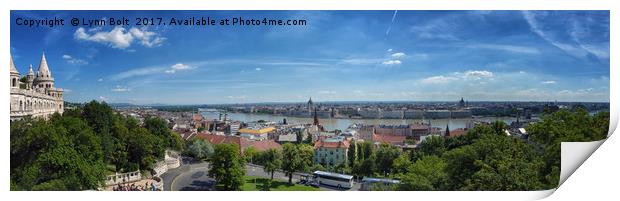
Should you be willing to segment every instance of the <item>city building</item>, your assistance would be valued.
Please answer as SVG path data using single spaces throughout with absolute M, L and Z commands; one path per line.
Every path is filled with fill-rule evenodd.
M 334 137 L 332 138 L 327 138 L 316 141 L 314 145 L 315 151 L 314 161 L 323 165 L 336 166 L 341 164 L 345 164 L 347 161 L 347 155 L 348 149 L 351 143 L 343 137 Z
M 375 134 L 381 135 L 385 135 L 404 136 L 412 136 L 412 130 L 410 125 L 378 125 L 380 126 L 375 126 Z
M 46 118 L 55 113 L 63 113 L 64 109 L 63 90 L 54 86 L 55 82 L 50 70 L 44 54 L 43 53 L 36 76 L 32 69 L 32 64 L 29 68 L 29 71 L 25 77 L 21 78 L 20 74 L 15 65 L 12 56 L 10 58 L 10 120 L 17 120 L 26 117 L 30 117 L 34 118 L 39 117 Z
M 271 132 L 275 131 L 275 127 L 255 128 L 249 128 L 251 127 L 247 128 L 239 129 L 240 136 L 249 140 L 256 140 L 254 141 L 267 140 L 268 138 L 268 134 Z
M 236 136 L 213 135 L 211 134 L 200 133 L 195 136 L 201 139 L 203 139 L 214 145 L 221 144 L 236 144 L 238 147 L 241 154 L 243 154 L 246 149 L 250 147 L 254 147 L 258 151 L 266 151 L 272 149 L 281 150 L 282 146 L 274 141 L 272 140 L 256 141 L 252 141 L 242 137 Z
M 404 118 L 407 119 L 423 119 L 424 117 L 424 111 L 422 110 L 408 110 L 404 111 Z

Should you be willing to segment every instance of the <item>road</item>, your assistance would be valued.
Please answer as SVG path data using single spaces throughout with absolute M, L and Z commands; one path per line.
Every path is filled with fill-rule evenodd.
M 172 169 L 161 176 L 164 182 L 164 189 L 168 191 L 209 191 L 214 190 L 215 180 L 209 177 L 208 176 L 208 163 L 204 162 L 191 164 L 184 162 L 184 164 L 178 168 Z M 265 172 L 262 167 L 253 165 L 246 165 L 246 175 L 267 178 L 271 178 L 270 174 Z M 274 174 L 274 179 L 285 181 L 288 181 L 288 177 L 283 172 L 277 171 Z M 321 186 L 320 189 L 325 191 L 340 190 L 338 189 L 325 186 Z M 297 182 L 300 178 L 299 175 L 293 175 L 293 182 Z M 360 188 L 359 183 L 355 183 L 355 186 L 351 190 L 356 190 Z

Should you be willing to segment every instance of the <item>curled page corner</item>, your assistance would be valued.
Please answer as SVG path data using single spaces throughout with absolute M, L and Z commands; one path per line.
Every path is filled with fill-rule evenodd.
M 605 140 L 599 140 L 601 141 L 583 142 L 561 142 L 561 166 L 560 179 L 558 187 L 562 185 L 576 170 L 578 168 L 582 165 L 584 161 L 588 159 L 594 151 L 596 151 Z

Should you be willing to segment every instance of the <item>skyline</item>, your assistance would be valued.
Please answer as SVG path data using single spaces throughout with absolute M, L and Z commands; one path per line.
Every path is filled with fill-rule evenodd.
M 609 102 L 609 11 L 331 11 L 134 11 L 128 12 L 106 11 L 11 11 L 11 22 L 20 17 L 41 18 L 59 16 L 98 18 L 109 16 L 139 17 L 185 16 L 304 19 L 308 21 L 308 26 L 284 27 L 178 27 L 162 26 L 140 27 L 47 27 L 30 29 L 11 24 L 11 52 L 18 70 L 23 76 L 31 63 L 36 71 L 43 50 L 59 87 L 66 89 L 65 100 L 72 102 L 83 102 L 93 99 L 116 103 L 153 104 L 203 104 L 283 102 L 303 102 L 312 97 L 320 102 L 339 101 L 438 101 L 455 100 L 465 97 L 471 101 L 542 101 Z

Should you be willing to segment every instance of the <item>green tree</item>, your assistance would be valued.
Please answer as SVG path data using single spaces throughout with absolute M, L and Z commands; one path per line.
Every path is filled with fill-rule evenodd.
M 360 145 L 360 147 L 358 155 L 358 159 L 362 160 L 362 161 L 370 157 L 374 152 L 373 146 L 375 146 L 370 142 L 366 141 L 357 145 Z
M 99 139 L 85 122 L 75 117 L 63 117 L 55 114 L 49 121 L 28 119 L 12 122 L 10 135 L 11 139 L 11 178 L 13 182 L 12 188 L 22 190 L 84 190 L 95 189 L 104 183 L 105 175 L 105 165 Z
M 369 156 L 360 163 L 358 167 L 356 167 L 356 171 L 359 175 L 364 176 L 373 176 L 377 169 L 375 161 L 376 159 L 376 155 L 373 154 Z
M 353 167 L 357 160 L 357 148 L 358 150 L 357 142 L 354 140 L 352 140 L 350 145 L 347 151 L 348 162 L 348 166 L 351 167 Z
M 270 173 L 271 175 L 271 180 L 273 180 L 274 174 L 274 172 L 278 170 L 282 165 L 282 155 L 278 150 L 274 149 L 270 149 L 266 151 L 265 150 L 264 157 L 265 162 L 264 167 L 264 171 Z
M 300 145 L 296 145 L 299 151 L 299 155 L 301 158 L 302 165 L 301 170 L 302 171 L 308 171 L 308 170 L 314 163 L 314 147 L 307 144 L 298 144 Z
M 154 134 L 158 136 L 164 140 L 166 147 L 172 149 L 181 151 L 184 147 L 183 141 L 178 134 L 171 131 L 168 127 L 166 121 L 160 118 L 156 117 L 151 117 L 146 119 L 144 123 L 144 127 Z
M 297 171 L 301 171 L 305 169 L 305 164 L 304 160 L 301 155 L 300 152 L 299 148 L 293 144 L 289 143 L 287 143 L 283 145 L 283 150 L 282 152 L 283 158 L 282 169 L 289 178 L 288 182 L 292 185 L 292 180 L 293 174 Z
M 191 156 L 196 159 L 201 160 L 205 160 L 212 156 L 214 152 L 214 150 L 213 145 L 205 140 L 198 138 L 193 138 L 188 144 L 186 152 Z
M 534 142 L 544 150 L 543 158 L 545 166 L 541 173 L 546 179 L 546 188 L 553 188 L 557 187 L 559 181 L 560 157 L 560 153 L 561 142 L 572 142 L 595 141 L 601 140 L 607 137 L 609 125 L 609 112 L 600 112 L 594 115 L 590 115 L 585 109 L 578 107 L 573 111 L 562 109 L 552 113 L 545 114 L 539 122 L 533 124 L 526 128 L 529 134 L 529 139 Z
M 245 169 L 244 165 L 244 161 L 239 152 L 239 147 L 235 144 L 217 144 L 215 148 L 213 156 L 211 159 L 210 168 L 208 172 L 208 175 L 216 180 L 217 184 L 221 186 L 223 190 L 238 190 L 244 183 Z
M 447 180 L 448 180 L 448 176 L 445 171 L 446 165 L 442 158 L 432 155 L 423 156 L 412 165 L 409 168 L 408 173 L 403 176 L 402 181 L 400 188 L 402 190 L 427 191 L 438 190 L 443 190 Z
M 490 128 L 491 132 L 483 135 L 471 145 L 467 145 L 450 151 L 445 154 L 445 160 L 447 164 L 446 172 L 449 176 L 450 182 L 448 183 L 449 189 L 470 190 L 543 190 L 542 182 L 543 178 L 540 174 L 543 164 L 541 158 L 536 153 L 532 145 L 527 144 L 519 139 L 509 137 L 505 135 L 497 135 L 496 129 Z
M 409 154 L 405 153 L 403 154 L 402 154 L 397 158 L 393 161 L 393 165 L 392 172 L 396 175 L 404 174 L 404 173 L 408 172 L 409 169 L 412 164 Z
M 400 150 L 396 147 L 385 143 L 380 145 L 380 146 L 376 152 L 376 164 L 378 171 L 382 173 L 385 176 L 392 172 L 394 160 L 399 157 L 400 153 Z
M 430 136 L 426 138 L 425 139 L 425 140 L 421 142 L 415 150 L 414 154 L 412 156 L 412 161 L 415 161 L 423 156 L 431 155 L 440 156 L 445 152 L 447 151 L 447 149 L 445 143 L 445 138 L 440 136 Z
M 264 165 L 264 161 L 262 156 L 255 147 L 248 147 L 244 149 L 243 156 L 245 160 L 246 163 L 251 163 L 255 164 Z

